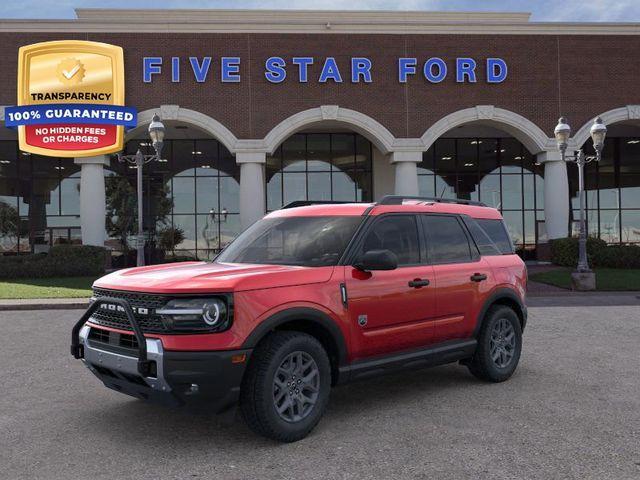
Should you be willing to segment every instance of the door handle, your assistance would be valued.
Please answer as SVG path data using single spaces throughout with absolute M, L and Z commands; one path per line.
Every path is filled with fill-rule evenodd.
M 475 282 L 479 282 L 483 281 L 487 279 L 487 274 L 475 273 L 474 274 L 470 276 L 470 280 Z
M 422 279 L 418 278 L 408 282 L 408 286 L 414 288 L 419 288 L 430 285 L 430 281 L 427 279 Z

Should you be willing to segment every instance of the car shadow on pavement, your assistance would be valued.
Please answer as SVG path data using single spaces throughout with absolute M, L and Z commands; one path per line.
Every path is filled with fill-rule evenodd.
M 99 406 L 100 415 L 96 417 L 96 410 L 82 410 L 78 412 L 81 422 L 90 422 L 92 428 L 106 436 L 118 438 L 118 443 L 145 444 L 150 447 L 164 448 L 168 443 L 179 450 L 197 447 L 226 447 L 236 444 L 246 448 L 251 445 L 262 448 L 282 445 L 253 434 L 245 425 L 237 408 L 220 415 L 211 414 L 205 406 L 167 407 L 125 397 L 113 392 L 113 402 Z M 336 387 L 332 391 L 328 408 L 318 430 L 322 431 L 342 428 L 357 416 L 359 421 L 366 421 L 368 417 L 376 417 L 418 403 L 428 405 L 438 398 L 446 397 L 449 390 L 469 388 L 470 384 L 483 385 L 468 373 L 467 369 L 457 364 L 408 372 L 393 373 Z

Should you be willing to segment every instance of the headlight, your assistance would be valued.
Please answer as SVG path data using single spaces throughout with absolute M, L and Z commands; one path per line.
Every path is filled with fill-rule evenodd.
M 231 321 L 231 317 L 227 303 L 223 298 L 196 298 L 194 299 L 175 299 L 171 300 L 163 307 L 155 311 L 161 318 L 166 327 L 171 330 L 194 331 L 221 331 L 227 329 L 230 325 Z

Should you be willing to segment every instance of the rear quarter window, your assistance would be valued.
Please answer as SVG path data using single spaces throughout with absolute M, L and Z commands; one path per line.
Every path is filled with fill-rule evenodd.
M 514 248 L 503 221 L 499 219 L 474 219 L 473 223 L 477 224 L 492 242 L 498 250 L 500 254 L 514 254 Z M 477 238 L 475 233 L 471 232 L 483 255 L 490 255 L 493 253 L 484 253 Z M 481 234 L 479 234 L 480 239 L 484 238 Z M 486 243 L 486 240 L 482 240 L 481 243 Z M 488 250 L 488 248 L 485 244 L 485 249 Z

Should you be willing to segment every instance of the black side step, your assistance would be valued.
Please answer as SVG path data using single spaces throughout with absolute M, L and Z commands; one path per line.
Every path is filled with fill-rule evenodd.
M 405 369 L 414 369 L 435 366 L 450 363 L 470 357 L 475 353 L 477 342 L 475 338 L 465 340 L 455 340 L 439 344 L 423 349 L 358 361 L 339 368 L 339 384 Z

